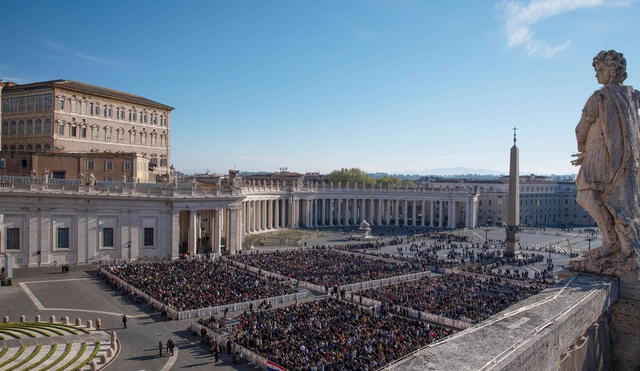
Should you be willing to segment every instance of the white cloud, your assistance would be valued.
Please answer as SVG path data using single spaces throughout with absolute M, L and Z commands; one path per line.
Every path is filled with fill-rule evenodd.
M 103 58 L 87 54 L 78 50 L 74 50 L 58 42 L 47 39 L 42 39 L 41 42 L 44 47 L 50 51 L 59 55 L 63 55 L 67 57 L 74 57 L 82 59 L 88 61 L 101 64 L 112 64 L 115 62 L 111 59 Z M 46 54 L 47 57 L 53 59 L 62 60 L 58 56 Z
M 505 30 L 507 35 L 509 47 L 523 47 L 529 56 L 542 56 L 547 58 L 551 58 L 559 52 L 565 49 L 571 44 L 571 40 L 567 40 L 557 45 L 553 45 L 543 40 L 537 39 L 532 29 L 535 24 L 543 20 L 581 9 L 608 6 L 628 6 L 633 0 L 533 0 L 526 2 L 515 0 L 507 0 L 502 3 L 502 8 L 505 21 Z

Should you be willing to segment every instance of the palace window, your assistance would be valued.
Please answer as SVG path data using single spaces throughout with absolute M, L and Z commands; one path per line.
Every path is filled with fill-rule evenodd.
M 70 231 L 68 227 L 58 227 L 57 230 L 57 248 L 60 249 L 69 249 L 70 247 Z
M 144 245 L 145 247 L 150 246 L 154 246 L 154 228 L 150 227 L 145 227 L 144 230 Z
M 105 247 L 114 247 L 114 228 L 112 227 L 104 227 L 102 231 L 103 237 L 102 242 L 102 246 Z
M 81 114 L 86 114 L 87 104 L 87 102 L 85 101 L 81 101 Z
M 80 131 L 80 135 L 82 138 L 86 138 L 87 136 L 87 128 L 83 126 L 84 127 L 81 127 Z
M 113 162 L 111 161 L 105 161 L 105 171 L 112 171 L 113 169 Z
M 18 124 L 18 135 L 24 135 L 25 133 L 25 126 L 24 121 L 20 120 Z
M 64 98 L 60 98 L 59 101 L 59 110 L 64 110 L 65 106 L 65 100 Z
M 87 160 L 86 166 L 87 170 L 94 170 L 94 160 Z
M 71 112 L 72 112 L 76 113 L 77 111 L 77 102 L 74 98 L 74 100 L 71 100 Z
M 64 124 L 60 123 L 59 125 L 58 123 L 58 135 L 64 135 Z
M 98 103 L 93 103 L 92 106 L 92 114 L 96 116 L 98 116 L 100 111 L 100 107 Z
M 70 129 L 70 136 L 76 137 L 77 135 L 77 127 L 75 126 L 71 126 Z
M 129 161 L 125 161 L 123 164 L 123 171 L 127 171 L 131 170 L 131 162 Z
M 6 228 L 6 248 L 9 250 L 19 250 L 20 248 L 20 228 Z

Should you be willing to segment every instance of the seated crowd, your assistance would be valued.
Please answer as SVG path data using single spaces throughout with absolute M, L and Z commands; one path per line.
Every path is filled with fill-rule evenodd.
M 419 270 L 408 264 L 398 264 L 351 254 L 337 252 L 332 248 L 321 246 L 305 249 L 262 253 L 246 254 L 231 256 L 230 259 L 265 270 L 318 285 L 329 286 L 334 286 L 386 278 L 413 273 Z
M 326 299 L 290 306 L 270 311 L 250 312 L 238 317 L 239 322 L 233 331 L 232 338 L 234 342 L 288 369 L 296 370 L 375 370 L 392 361 L 450 334 L 449 330 L 422 322 L 411 320 L 392 314 L 371 315 L 359 306 L 334 299 Z M 220 324 L 212 319 L 201 320 L 201 324 L 218 331 Z
M 516 303 L 541 291 L 543 286 L 525 286 L 513 284 L 496 278 L 490 281 L 486 281 L 473 277 L 455 274 L 446 274 L 441 276 L 427 277 L 413 281 L 366 290 L 356 293 L 359 295 L 376 300 L 389 305 L 397 305 L 454 319 L 478 323 Z
M 291 285 L 243 271 L 222 263 L 205 260 L 181 260 L 168 263 L 150 263 L 120 264 L 105 266 L 108 271 L 138 289 L 159 301 L 179 311 L 218 306 L 254 300 L 293 293 L 294 289 Z M 117 282 L 113 282 L 106 277 L 102 277 L 113 286 L 117 286 Z

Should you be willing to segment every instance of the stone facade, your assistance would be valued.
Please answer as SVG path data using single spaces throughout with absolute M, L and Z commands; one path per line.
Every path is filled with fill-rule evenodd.
M 570 181 L 558 181 L 545 177 L 531 175 L 520 177 L 520 224 L 524 226 L 542 226 L 546 227 L 575 226 L 594 226 L 595 224 L 593 220 L 584 209 L 577 204 L 576 199 L 577 192 L 575 183 Z M 478 189 L 478 225 L 499 225 L 506 224 L 507 204 L 509 191 L 508 178 L 504 177 L 498 180 L 466 180 L 462 179 L 440 180 L 427 183 L 432 187 L 440 187 L 445 189 L 467 185 Z
M 173 108 L 139 96 L 68 80 L 51 81 L 20 85 L 8 84 L 3 88 L 2 105 L 2 152 L 39 152 L 56 150 L 68 153 L 95 152 L 113 152 L 136 153 L 148 159 L 154 175 L 167 176 L 169 172 L 170 160 L 170 113 Z
M 103 153 L 94 152 L 86 153 L 22 152 L 0 152 L 0 175 L 19 176 L 44 176 L 48 172 L 52 178 L 61 179 L 75 179 L 82 178 L 87 182 L 92 173 L 96 180 L 107 181 L 120 181 L 124 179 L 146 182 L 154 182 L 155 178 L 149 170 L 149 159 L 135 153 Z
M 0 181 L 0 202 L 3 206 L 0 215 L 0 262 L 4 262 L 3 255 L 12 255 L 16 266 L 23 267 L 47 266 L 65 264 L 82 264 L 110 260 L 134 261 L 140 259 L 177 259 L 181 253 L 197 254 L 196 242 L 202 242 L 202 232 L 200 215 L 212 215 L 218 223 L 211 222 L 215 235 L 207 239 L 210 244 L 209 252 L 234 254 L 241 248 L 242 238 L 240 212 L 241 198 L 227 194 L 209 193 L 180 185 L 106 182 L 98 182 L 94 185 L 84 185 L 76 181 L 2 177 Z M 186 241 L 181 240 L 181 235 L 187 235 Z

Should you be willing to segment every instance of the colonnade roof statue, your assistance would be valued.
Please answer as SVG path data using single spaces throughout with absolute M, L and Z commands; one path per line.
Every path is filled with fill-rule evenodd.
M 570 265 L 574 270 L 628 277 L 636 273 L 640 262 L 640 135 L 638 111 L 640 104 L 640 93 L 632 87 L 622 85 L 627 76 L 625 59 L 622 53 L 610 50 L 599 52 L 593 59 L 597 81 L 604 86 L 593 93 L 584 107 L 581 118 L 575 130 L 577 139 L 578 151 L 572 164 L 580 167 L 576 182 L 578 191 L 577 202 L 593 217 L 602 233 L 602 247 L 589 252 L 582 258 L 573 260 Z

